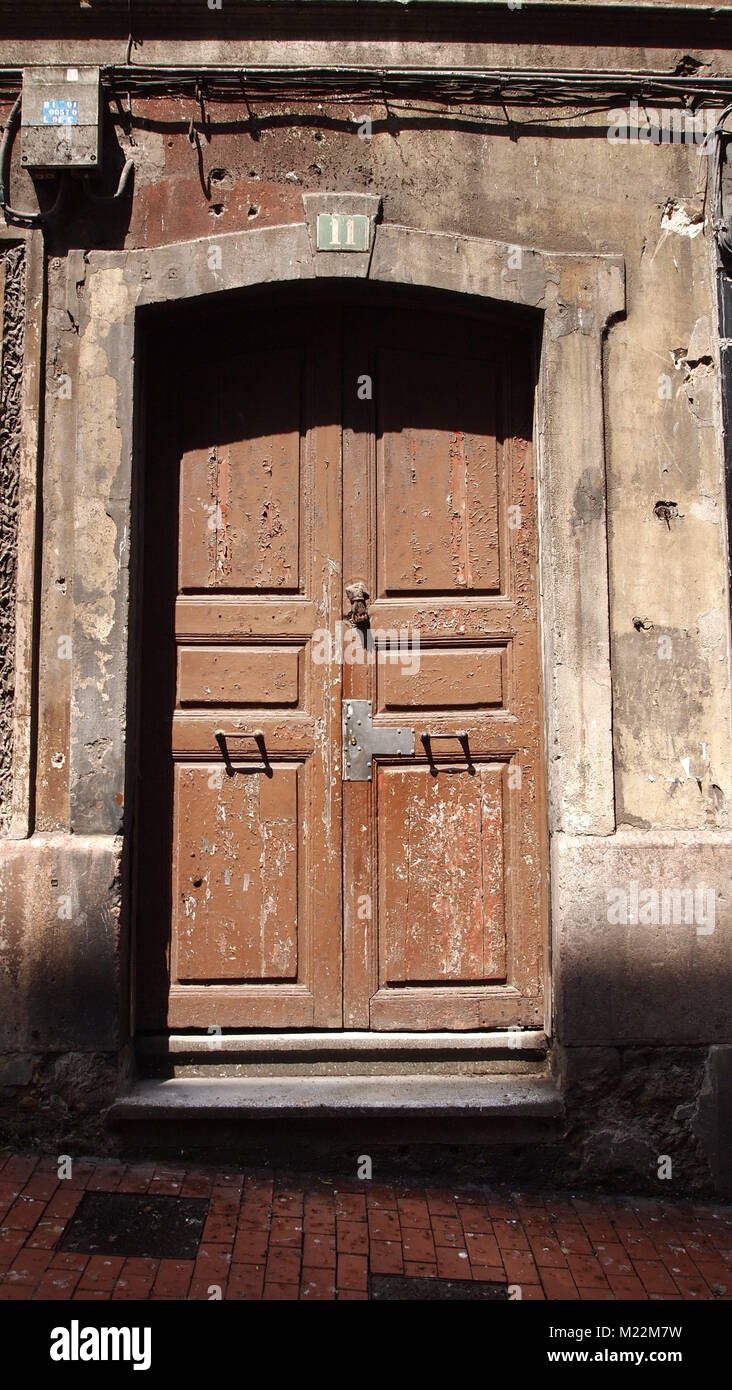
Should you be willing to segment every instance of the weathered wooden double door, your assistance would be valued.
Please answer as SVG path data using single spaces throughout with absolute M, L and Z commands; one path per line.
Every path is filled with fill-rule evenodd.
M 250 311 L 235 332 L 212 333 L 177 367 L 151 361 L 145 504 L 137 834 L 137 1015 L 139 1028 L 452 1030 L 541 1025 L 546 873 L 530 348 L 520 329 L 468 314 L 385 303 L 330 303 Z

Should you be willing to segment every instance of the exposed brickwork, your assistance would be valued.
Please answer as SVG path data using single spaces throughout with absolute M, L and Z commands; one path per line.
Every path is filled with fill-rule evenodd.
M 17 1155 L 0 1159 L 0 1299 L 165 1300 L 228 1298 L 239 1300 L 367 1299 L 370 1273 L 519 1285 L 522 1299 L 625 1300 L 732 1300 L 732 1207 L 632 1198 L 580 1198 L 482 1188 L 411 1188 L 353 1181 L 327 1181 L 146 1164 L 118 1165 L 107 1160 L 75 1162 L 71 1180 L 57 1181 L 55 1161 Z M 58 1251 L 59 1241 L 85 1190 L 208 1197 L 209 1213 L 195 1260 L 125 1258 L 112 1253 L 72 1254 Z

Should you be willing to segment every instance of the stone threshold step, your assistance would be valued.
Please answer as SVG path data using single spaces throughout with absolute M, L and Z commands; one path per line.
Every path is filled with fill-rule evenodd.
M 494 1053 L 543 1057 L 547 1049 L 547 1037 L 543 1031 L 515 1029 L 490 1032 L 372 1032 L 368 1031 L 192 1034 L 142 1035 L 135 1040 L 136 1053 L 141 1056 L 253 1057 L 258 1056 L 393 1056 L 489 1056 Z
M 232 1078 L 179 1078 L 140 1081 L 114 1101 L 107 1114 L 107 1123 L 113 1126 L 142 1121 L 183 1120 L 385 1117 L 508 1119 L 556 1119 L 563 1114 L 562 1097 L 553 1079 L 509 1075 L 478 1077 L 415 1074 L 403 1076 Z

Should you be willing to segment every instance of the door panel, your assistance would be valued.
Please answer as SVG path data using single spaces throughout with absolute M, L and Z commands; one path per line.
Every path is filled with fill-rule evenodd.
M 486 374 L 484 365 L 465 358 L 459 347 L 449 354 L 429 352 L 428 342 L 410 353 L 382 348 L 377 355 L 377 486 L 380 524 L 379 594 L 475 592 L 497 590 L 500 580 L 496 448 L 493 420 L 496 373 Z
M 379 926 L 380 984 L 482 981 L 505 977 L 503 767 L 481 767 L 469 773 L 464 766 L 442 766 L 436 776 L 425 766 L 380 768 L 378 776 L 377 805 L 379 876 Z
M 179 546 L 179 587 L 181 591 L 202 589 L 297 590 L 299 586 L 299 556 L 301 477 L 301 417 L 305 352 L 282 347 L 280 351 L 262 351 L 219 364 L 209 380 L 192 385 L 191 396 L 181 402 L 192 442 L 182 455 Z M 212 394 L 201 402 L 201 389 Z
M 384 647 L 384 660 L 376 665 L 377 708 L 381 711 L 415 708 L 428 709 L 486 709 L 503 705 L 505 647 L 491 646 L 462 649 L 458 647 L 449 649 L 431 648 L 422 643 L 419 650 L 419 664 L 410 679 L 405 677 L 402 663 L 394 660 L 388 648 Z
M 278 764 L 270 779 L 252 769 L 230 777 L 222 774 L 220 764 L 175 764 L 174 821 L 176 828 L 173 905 L 173 976 L 180 981 L 265 980 L 297 978 L 298 934 L 298 769 Z
M 178 653 L 178 698 L 181 705 L 269 705 L 297 707 L 299 698 L 302 649 L 295 647 L 276 647 L 228 646 L 182 647 Z

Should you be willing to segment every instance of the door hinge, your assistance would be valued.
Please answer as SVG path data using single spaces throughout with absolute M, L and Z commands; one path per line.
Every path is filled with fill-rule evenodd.
M 363 781 L 372 779 L 372 760 L 375 755 L 396 756 L 414 753 L 415 741 L 415 728 L 397 727 L 374 728 L 372 721 L 372 701 L 351 699 L 343 702 L 343 781 Z

